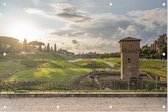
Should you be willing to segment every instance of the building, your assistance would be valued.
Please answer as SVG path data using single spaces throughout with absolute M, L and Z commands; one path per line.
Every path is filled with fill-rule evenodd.
M 76 57 L 81 58 L 87 58 L 85 59 L 90 58 L 99 58 L 100 56 L 101 55 L 95 52 L 91 52 L 85 53 L 83 52 L 78 54 L 77 53 Z
M 139 78 L 139 59 L 140 45 L 140 41 L 142 40 L 130 37 L 126 37 L 128 38 L 125 38 L 119 41 L 120 45 L 121 59 L 121 79 L 128 81 L 130 81 L 132 79 Z
M 167 47 L 167 35 L 165 34 L 160 36 L 159 36 L 158 40 L 155 40 L 154 43 L 153 42 L 150 46 L 150 50 L 156 51 L 158 53 L 163 53 L 163 50 L 166 45 Z
M 72 52 L 70 52 L 66 50 L 60 48 L 60 49 L 57 50 L 57 53 L 65 54 L 70 56 L 74 56 L 74 53 Z

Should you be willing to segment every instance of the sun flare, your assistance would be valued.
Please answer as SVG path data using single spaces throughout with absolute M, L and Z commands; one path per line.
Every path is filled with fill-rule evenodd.
M 26 23 L 24 22 L 21 23 L 21 22 L 17 23 L 16 23 L 12 25 L 11 26 L 9 32 L 10 30 L 9 34 L 12 36 L 17 38 L 21 41 L 23 41 L 25 38 L 30 41 L 33 40 L 35 40 L 40 38 L 40 34 L 41 34 L 39 30 L 35 25 Z

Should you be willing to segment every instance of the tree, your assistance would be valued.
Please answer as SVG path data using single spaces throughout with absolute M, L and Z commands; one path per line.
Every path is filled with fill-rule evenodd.
M 23 42 L 23 51 L 27 52 L 28 50 L 28 44 L 26 38 L 25 38 Z
M 26 37 L 23 42 L 23 45 L 26 45 L 27 43 Z
M 39 51 L 42 52 L 42 45 L 39 45 Z
M 19 40 L 12 37 L 0 36 L 0 53 L 2 53 L 6 52 L 7 54 L 7 52 L 14 53 L 17 51 L 19 50 L 14 47 L 19 44 L 19 42 L 18 44 Z
M 50 52 L 50 44 L 48 42 L 47 47 L 47 52 Z
M 52 46 L 50 50 L 52 53 L 54 51 Z
M 54 52 L 57 52 L 57 47 L 55 43 L 54 46 Z
M 15 49 L 14 50 L 15 53 L 19 53 L 19 52 L 23 51 L 23 44 L 22 43 L 19 43 L 15 44 L 15 46 L 11 49 Z
M 167 53 L 167 46 L 164 46 L 163 49 L 163 53 Z
M 47 50 L 46 46 L 44 46 L 43 51 L 46 52 Z
M 29 45 L 31 45 L 35 48 L 35 52 L 37 48 L 38 50 L 39 51 L 41 52 L 42 50 L 42 46 L 46 45 L 42 42 L 34 41 L 30 42 L 29 41 Z

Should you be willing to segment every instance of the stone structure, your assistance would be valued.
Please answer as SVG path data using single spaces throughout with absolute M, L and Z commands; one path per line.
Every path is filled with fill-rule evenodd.
M 158 40 L 155 40 L 153 44 L 150 45 L 150 50 L 153 50 L 157 52 L 158 53 L 162 53 L 163 52 L 163 48 L 167 46 L 167 35 L 165 34 L 160 36 L 159 36 Z
M 126 37 L 128 38 L 125 38 L 119 41 L 120 45 L 121 59 L 121 79 L 128 81 L 130 81 L 132 79 L 138 79 L 139 77 L 139 57 L 140 45 L 140 41 L 142 40 L 130 37 Z

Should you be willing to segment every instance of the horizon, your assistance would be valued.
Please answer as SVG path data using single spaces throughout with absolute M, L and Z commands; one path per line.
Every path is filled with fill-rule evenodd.
M 75 0 L 70 1 L 68 0 L 47 0 L 49 1 L 41 0 L 30 0 L 26 1 L 16 0 L 11 1 L 5 0 L 0 0 L 0 18 L 1 22 L 0 31 L 0 35 L 2 35 L 16 38 L 22 41 L 26 38 L 28 42 L 33 41 L 39 41 L 52 44 L 56 43 L 59 48 L 65 49 L 76 53 L 83 52 L 96 52 L 100 53 L 107 52 L 119 52 L 119 45 L 118 41 L 129 36 L 141 39 L 141 45 L 151 44 L 155 40 L 161 35 L 167 34 L 167 0 L 136 0 L 132 1 L 128 0 L 124 1 L 108 0 L 104 1 L 92 0 L 83 0 L 79 1 Z

